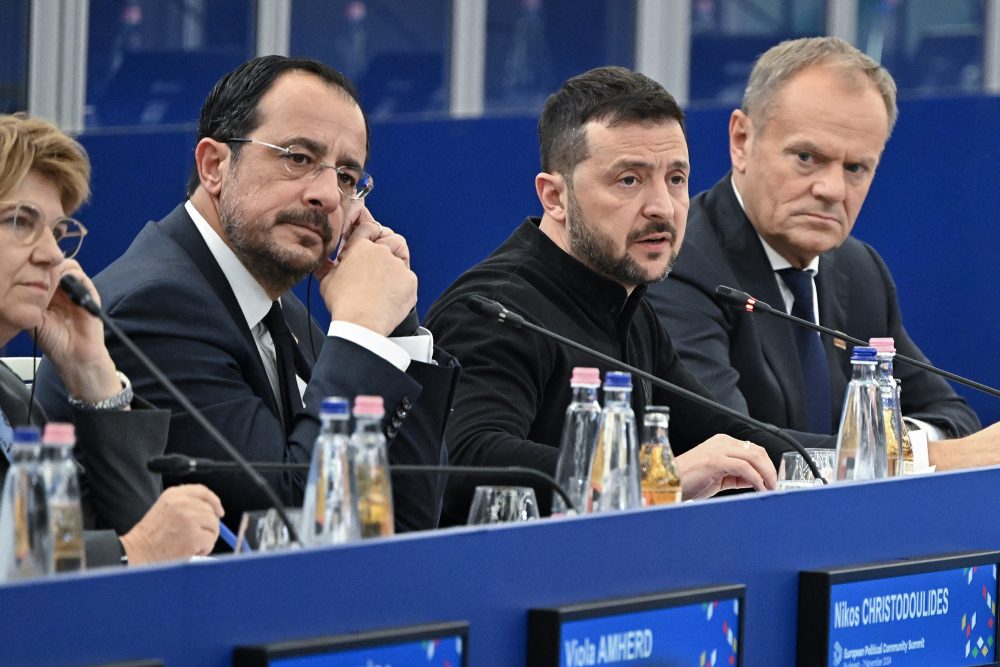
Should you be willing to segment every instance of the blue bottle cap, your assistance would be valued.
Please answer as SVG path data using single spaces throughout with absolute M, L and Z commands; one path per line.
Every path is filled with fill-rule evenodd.
M 18 445 L 25 445 L 40 444 L 40 431 L 35 427 L 16 427 L 14 430 L 14 437 L 13 444 Z
M 855 346 L 853 349 L 851 359 L 852 362 L 877 362 L 877 351 L 875 347 L 859 346 Z
M 604 389 L 632 389 L 632 383 L 631 374 L 622 372 L 609 371 L 605 375 Z
M 328 397 L 323 399 L 321 407 L 321 412 L 326 415 L 345 416 L 349 416 L 349 403 L 348 399 L 341 397 Z

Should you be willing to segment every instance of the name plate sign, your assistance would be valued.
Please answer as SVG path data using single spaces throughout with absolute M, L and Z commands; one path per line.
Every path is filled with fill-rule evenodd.
M 895 667 L 935 665 L 966 666 L 997 665 L 997 565 L 1000 561 L 1000 552 L 969 554 L 800 573 L 798 659 L 799 665 L 828 665 L 832 667 Z
M 669 664 L 734 666 L 741 664 L 743 586 L 719 586 L 639 597 L 592 602 L 548 609 L 534 609 L 529 612 L 527 667 L 586 667 L 600 665 L 658 666 Z
M 360 634 L 279 642 L 263 645 L 237 647 L 234 653 L 234 667 L 397 667 L 415 665 L 430 667 L 467 667 L 468 624 L 463 622 L 408 627 Z

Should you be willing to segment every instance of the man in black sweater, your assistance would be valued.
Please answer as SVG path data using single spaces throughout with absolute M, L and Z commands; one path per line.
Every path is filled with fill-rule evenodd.
M 528 218 L 499 249 L 457 280 L 431 308 L 426 323 L 441 344 L 459 359 L 463 368 L 447 435 L 452 463 L 470 465 L 523 465 L 554 473 L 563 417 L 570 398 L 569 381 L 573 366 L 600 366 L 596 359 L 522 329 L 502 328 L 467 309 L 465 297 L 478 293 L 495 299 L 534 322 L 705 396 L 710 394 L 684 368 L 644 296 L 647 283 L 663 279 L 680 248 L 687 220 L 689 160 L 681 110 L 666 90 L 643 75 L 615 67 L 603 67 L 572 78 L 547 101 L 539 126 L 543 173 L 536 175 L 536 189 L 544 212 L 541 218 Z M 727 488 L 774 488 L 776 473 L 773 463 L 788 446 L 771 435 L 640 382 L 633 395 L 633 406 L 640 421 L 646 404 L 666 404 L 672 406 L 671 437 L 687 498 L 705 497 Z M 442 523 L 463 522 L 473 483 L 457 478 L 449 483 Z

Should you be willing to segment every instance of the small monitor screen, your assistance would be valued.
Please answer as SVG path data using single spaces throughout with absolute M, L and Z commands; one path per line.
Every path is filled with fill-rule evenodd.
M 996 613 L 998 554 L 986 558 L 976 555 L 935 560 L 915 561 L 829 572 L 825 590 L 817 590 L 815 586 L 823 586 L 821 573 L 804 573 L 800 590 L 800 615 L 799 656 L 809 655 L 831 667 L 895 667 L 934 665 L 965 667 L 996 665 L 997 618 Z M 810 612 L 805 606 L 822 606 L 822 616 Z
M 592 603 L 544 610 L 532 610 L 529 623 L 528 665 L 542 667 L 576 667 L 616 664 L 660 666 L 665 665 L 708 665 L 733 666 L 741 664 L 741 623 L 743 608 L 743 588 L 732 586 L 676 592 L 660 595 Z
M 468 637 L 468 624 L 455 623 L 388 630 L 354 635 L 283 642 L 259 646 L 241 647 L 236 650 L 234 661 L 235 667 L 359 667 L 378 666 L 465 667 Z

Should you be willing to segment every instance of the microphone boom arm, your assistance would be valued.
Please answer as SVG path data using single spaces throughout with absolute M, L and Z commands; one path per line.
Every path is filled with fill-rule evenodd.
M 438 465 L 390 464 L 391 474 L 459 474 L 496 479 L 524 480 L 529 478 L 538 481 L 558 494 L 564 501 L 568 508 L 578 512 L 565 489 L 551 476 L 537 469 L 519 466 L 505 466 L 501 467 Z M 152 457 L 147 463 L 147 467 L 150 471 L 162 474 L 181 475 L 240 469 L 236 463 L 228 461 L 220 461 L 177 454 Z M 248 462 L 255 470 L 269 472 L 308 471 L 310 464 L 302 463 Z
M 103 323 L 147 369 L 183 408 L 233 460 L 265 494 L 274 507 L 286 528 L 292 541 L 299 542 L 298 532 L 280 499 L 271 487 L 214 425 L 207 419 L 157 366 L 142 351 L 120 327 L 100 309 L 85 286 L 69 274 L 65 274 L 61 279 L 59 284 L 73 302 L 100 319 Z
M 656 376 L 528 321 L 522 316 L 509 310 L 500 303 L 478 295 L 470 295 L 466 301 L 467 305 L 476 312 L 488 317 L 497 316 L 499 323 L 521 326 L 574 349 L 595 357 L 614 367 L 624 370 L 647 380 L 671 393 L 688 399 L 761 429 L 783 440 L 802 456 L 815 478 L 827 484 L 812 458 L 800 443 L 773 425 L 761 422 L 735 410 Z
M 835 338 L 839 338 L 858 346 L 869 346 L 867 342 L 844 333 L 792 315 L 781 309 L 777 309 L 764 302 L 758 300 L 749 294 L 724 285 L 720 285 L 716 287 L 715 293 L 724 300 L 743 306 L 744 310 L 751 313 L 757 311 L 768 313 Z M 922 369 L 945 378 L 985 393 L 992 396 L 1000 398 L 1000 390 L 931 365 L 927 363 L 896 352 L 894 359 Z

